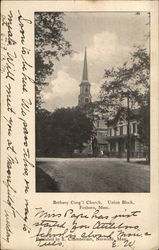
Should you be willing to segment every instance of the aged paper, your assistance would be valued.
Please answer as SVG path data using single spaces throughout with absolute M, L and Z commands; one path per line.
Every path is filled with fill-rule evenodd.
M 46 249 L 107 249 L 105 250 L 116 249 L 150 250 L 159 248 L 158 201 L 158 173 L 159 161 L 158 148 L 159 142 L 158 97 L 159 93 L 158 82 L 158 1 L 20 1 L 2 1 L 1 22 L 1 249 L 29 250 Z M 35 51 L 42 52 L 35 44 L 37 29 L 41 26 L 36 26 L 35 22 L 36 18 L 41 18 L 40 13 L 44 13 L 49 21 L 50 15 L 60 12 L 65 13 L 65 19 L 68 26 L 68 39 L 72 35 L 75 53 L 60 66 L 61 60 L 53 62 L 58 69 L 53 77 L 48 79 L 59 84 L 59 89 L 54 85 L 55 92 L 48 88 L 43 89 L 44 100 L 43 109 L 53 112 L 49 107 L 59 108 L 74 105 L 73 101 L 77 91 L 71 93 L 76 85 L 79 92 L 78 77 L 80 82 L 82 77 L 81 91 L 89 91 L 87 67 L 87 61 L 92 60 L 92 65 L 88 63 L 89 78 L 96 71 L 104 75 L 104 67 L 101 71 L 100 63 L 106 56 L 106 68 L 111 61 L 113 67 L 120 66 L 120 62 L 125 53 L 129 53 L 130 42 L 149 38 L 148 47 L 150 59 L 150 165 L 143 165 L 137 164 L 127 148 L 122 155 L 113 155 L 113 148 L 110 155 L 108 143 L 93 155 L 76 157 L 79 151 L 74 149 L 74 156 L 70 159 L 64 150 L 62 156 L 58 156 L 57 145 L 55 148 L 56 154 L 54 158 L 48 150 L 44 154 L 36 136 L 36 103 L 36 81 L 35 76 L 37 68 L 34 66 L 41 63 L 44 57 L 35 58 Z M 42 42 L 49 33 L 48 22 L 46 22 L 45 34 L 41 36 Z M 71 67 L 78 79 L 68 74 Z M 92 93 L 86 96 L 85 101 L 90 103 Z M 98 90 L 92 82 L 91 87 L 95 94 Z M 57 24 L 55 35 L 58 39 L 59 26 Z M 120 138 L 124 137 L 124 133 L 121 127 L 120 132 Z M 83 96 L 79 94 L 79 105 L 83 100 Z M 44 171 L 45 175 L 41 177 L 38 171 Z M 49 176 L 51 167 L 53 166 L 53 174 Z M 110 167 L 106 175 L 107 163 Z M 111 177 L 106 185 L 107 176 Z M 56 50 L 60 49 L 57 41 Z M 114 177 L 109 174 L 114 170 Z M 57 183 L 52 183 L 55 176 Z M 85 53 L 84 66 L 83 65 L 84 49 Z M 39 178 L 43 178 L 43 183 L 40 182 Z M 126 96 L 128 102 L 131 96 Z M 127 136 L 131 133 L 128 128 Z M 149 157 L 144 153 L 142 157 Z M 126 156 L 130 162 L 126 163 Z M 73 170 L 76 164 L 77 171 Z M 64 46 L 61 40 L 60 46 Z M 47 49 L 51 46 L 47 43 Z M 82 59 L 79 58 L 82 52 Z M 94 36 L 94 41 L 90 36 Z M 39 73 L 43 72 L 43 67 Z M 49 62 L 48 58 L 45 63 Z

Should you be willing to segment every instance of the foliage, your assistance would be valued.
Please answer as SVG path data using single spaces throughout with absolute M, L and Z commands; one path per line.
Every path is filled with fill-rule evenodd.
M 122 67 L 118 67 L 117 69 L 111 68 L 113 69 L 106 69 L 104 77 L 105 81 L 101 88 L 100 98 L 102 105 L 106 107 L 109 115 L 115 115 L 120 107 L 124 107 L 127 105 L 126 101 L 128 93 L 130 98 L 130 107 L 133 108 L 141 107 L 139 106 L 144 103 L 149 95 L 149 81 L 150 67 L 149 56 L 146 49 L 137 48 L 135 52 L 131 56 L 130 61 L 124 63 Z
M 36 136 L 37 140 L 36 142 L 37 156 L 50 156 L 54 157 L 71 156 L 74 150 L 75 149 L 82 150 L 85 142 L 86 144 L 91 137 L 93 132 L 93 121 L 89 118 L 82 112 L 77 108 L 62 108 L 55 111 L 56 112 L 50 113 L 44 109 L 36 115 Z
M 115 117 L 119 110 L 123 109 L 124 107 L 127 108 L 127 99 L 129 95 L 130 110 L 139 109 L 140 115 L 140 130 L 139 128 L 140 140 L 147 146 L 149 152 L 150 144 L 150 88 L 149 84 L 150 70 L 150 59 L 146 49 L 142 48 L 137 48 L 132 54 L 130 60 L 124 63 L 122 67 L 114 68 L 105 70 L 105 81 L 101 88 L 100 97 L 100 101 L 101 105 L 106 109 L 107 118 Z
M 65 39 L 64 34 L 67 30 L 66 26 L 64 22 L 64 14 L 60 12 L 36 12 L 35 15 L 35 74 L 36 104 L 36 108 L 39 109 L 42 101 L 41 98 L 40 93 L 43 87 L 48 84 L 47 77 L 53 74 L 54 70 L 55 60 L 58 60 L 66 55 L 70 55 L 72 51 L 70 42 Z
M 140 121 L 138 127 L 138 132 L 140 135 L 140 141 L 145 145 L 145 149 L 147 152 L 147 158 L 150 162 L 150 98 L 147 103 L 147 104 L 141 106 L 139 110 L 139 118 L 140 116 L 139 121 Z

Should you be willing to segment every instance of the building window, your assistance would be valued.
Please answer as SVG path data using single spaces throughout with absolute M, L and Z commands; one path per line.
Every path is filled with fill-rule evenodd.
M 82 95 L 84 92 L 84 87 L 82 86 L 81 91 Z
M 120 135 L 123 135 L 123 126 L 120 126 Z
M 139 124 L 137 124 L 137 133 L 139 133 L 141 129 Z
M 116 146 L 114 142 L 113 141 L 110 145 L 110 151 L 112 152 L 116 152 Z
M 129 125 L 129 133 L 131 133 L 131 125 Z M 128 132 L 128 124 L 127 126 L 127 134 Z
M 136 123 L 133 123 L 133 133 L 136 133 Z
M 112 136 L 112 128 L 110 128 L 110 136 Z
M 114 130 L 114 134 L 116 137 L 117 133 L 117 127 L 115 127 Z

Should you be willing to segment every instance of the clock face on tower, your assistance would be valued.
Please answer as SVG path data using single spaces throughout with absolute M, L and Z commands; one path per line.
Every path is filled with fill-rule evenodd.
M 85 98 L 85 103 L 88 103 L 89 102 L 89 98 Z

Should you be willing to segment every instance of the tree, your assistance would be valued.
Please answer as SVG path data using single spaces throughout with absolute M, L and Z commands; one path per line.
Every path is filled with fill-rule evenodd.
M 131 56 L 130 61 L 124 63 L 122 67 L 118 67 L 117 69 L 111 68 L 113 69 L 106 69 L 104 77 L 105 81 L 101 88 L 100 97 L 100 103 L 106 108 L 109 115 L 114 115 L 117 113 L 118 109 L 126 106 L 126 100 L 127 94 L 129 94 L 130 102 L 130 107 L 133 109 L 141 106 L 146 100 L 149 95 L 149 83 L 150 67 L 149 56 L 146 49 L 137 48 L 135 52 Z
M 132 53 L 129 61 L 124 63 L 122 67 L 114 68 L 105 70 L 105 81 L 101 88 L 100 97 L 100 105 L 106 109 L 107 118 L 113 117 L 117 114 L 118 110 L 128 106 L 127 99 L 129 102 L 129 106 L 130 110 L 139 109 L 140 115 L 140 120 L 142 127 L 139 131 L 140 137 L 142 142 L 147 145 L 149 153 L 150 149 L 150 104 L 150 87 L 149 83 L 150 73 L 150 59 L 146 49 L 142 48 L 136 48 L 136 50 Z
M 51 128 L 51 119 L 52 113 L 44 109 L 40 109 L 36 114 L 36 156 L 43 156 L 48 155 L 50 149 L 49 148 L 49 143 L 48 145 L 49 139 Z
M 55 61 L 60 59 L 60 57 L 64 57 L 66 55 L 71 55 L 72 51 L 70 42 L 65 39 L 64 34 L 67 30 L 66 26 L 64 22 L 64 14 L 60 12 L 36 12 L 35 15 L 35 79 L 36 101 L 36 108 L 39 109 L 42 102 L 40 94 L 42 88 L 48 84 L 47 77 L 53 74 L 54 70 Z
M 139 113 L 139 120 L 140 122 L 138 126 L 138 131 L 140 135 L 140 141 L 145 145 L 145 149 L 147 152 L 147 160 L 150 161 L 150 95 L 146 104 L 140 106 Z
M 88 143 L 88 142 L 92 136 L 93 132 L 93 121 L 89 118 L 82 112 L 77 108 L 61 108 L 52 113 L 47 113 L 46 111 L 41 113 L 41 111 L 37 116 L 37 155 L 42 156 L 59 156 L 57 157 L 66 156 L 72 156 L 73 150 L 77 149 L 81 151 L 84 147 L 84 143 Z

